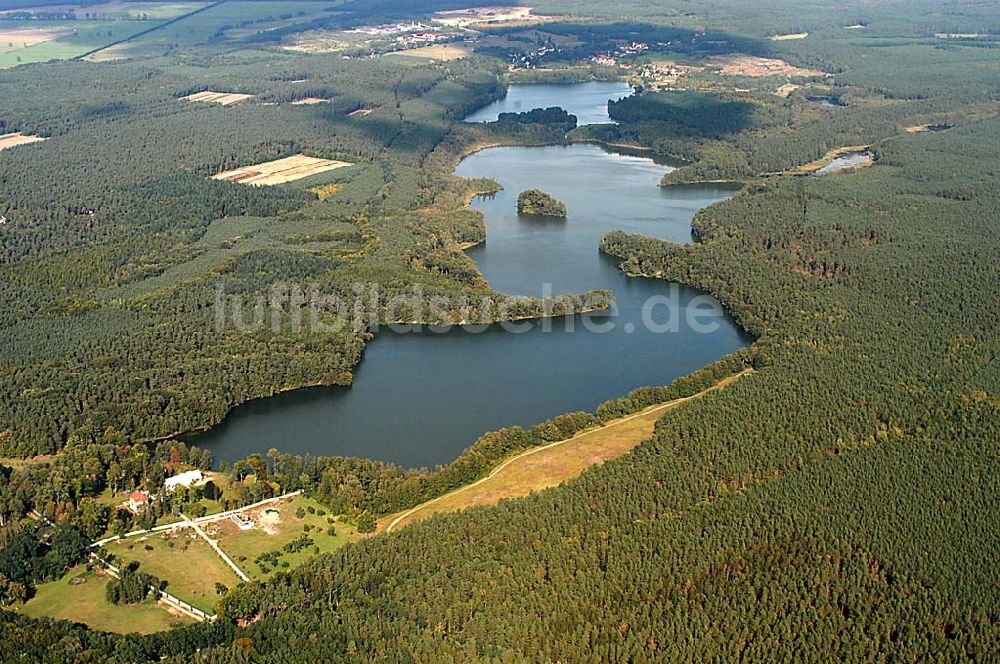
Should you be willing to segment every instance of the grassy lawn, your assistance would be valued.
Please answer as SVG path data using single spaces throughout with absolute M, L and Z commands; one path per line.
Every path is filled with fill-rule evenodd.
M 145 634 L 161 631 L 193 622 L 187 618 L 173 615 L 149 599 L 136 605 L 113 605 L 106 600 L 105 591 L 109 577 L 91 572 L 81 566 L 71 570 L 61 579 L 38 586 L 34 597 L 21 609 L 22 613 L 34 617 L 47 616 L 85 624 L 94 629 L 121 633 L 134 632 Z M 76 578 L 83 579 L 83 583 L 74 586 L 71 581 Z
M 234 587 L 241 581 L 207 543 L 190 528 L 184 528 L 175 532 L 130 538 L 108 544 L 104 550 L 115 554 L 119 562 L 136 561 L 140 563 L 140 570 L 167 581 L 166 591 L 198 608 L 211 613 L 218 598 L 214 584 L 218 582 L 230 588 Z
M 599 428 L 586 430 L 560 443 L 534 449 L 514 457 L 500 466 L 487 478 L 439 498 L 428 502 L 396 523 L 394 529 L 441 512 L 451 512 L 474 506 L 495 504 L 506 498 L 517 498 L 551 487 L 578 476 L 586 469 L 626 454 L 638 444 L 652 436 L 656 422 L 669 410 L 700 396 L 704 393 L 654 406 L 634 415 L 619 419 Z M 381 518 L 378 525 L 382 532 L 404 513 Z M 722 388 L 745 374 L 741 373 L 722 380 L 708 391 Z
M 279 522 L 265 524 L 262 517 L 263 508 L 247 512 L 259 524 L 253 530 L 241 531 L 228 518 L 205 527 L 210 536 L 218 538 L 220 546 L 251 579 L 265 577 L 276 570 L 269 564 L 265 573 L 255 561 L 261 554 L 281 551 L 286 544 L 304 535 L 312 539 L 313 543 L 296 552 L 282 552 L 278 560 L 279 568 L 294 568 L 317 554 L 336 550 L 348 542 L 358 539 L 353 527 L 339 521 L 331 524 L 327 521 L 334 518 L 330 513 L 319 515 L 326 509 L 314 500 L 298 495 L 277 505 Z M 299 507 L 307 511 L 302 518 L 295 515 Z M 335 529 L 335 536 L 328 535 L 327 531 L 332 525 Z M 311 526 L 309 533 L 304 530 L 305 526 Z

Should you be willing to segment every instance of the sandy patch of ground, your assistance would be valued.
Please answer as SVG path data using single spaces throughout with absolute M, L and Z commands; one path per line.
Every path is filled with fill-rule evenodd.
M 783 98 L 787 98 L 793 91 L 800 88 L 801 86 L 792 83 L 788 83 L 779 87 L 774 94 L 778 96 Z
M 550 17 L 532 14 L 532 8 L 527 7 L 494 6 L 442 11 L 434 14 L 434 20 L 441 24 L 452 27 L 463 27 L 474 24 L 537 20 L 546 20 Z
M 714 56 L 705 61 L 707 66 L 719 69 L 722 75 L 756 77 L 781 76 L 814 77 L 824 75 L 821 71 L 807 69 L 796 67 L 782 60 L 773 58 L 766 58 L 741 54 L 729 54 L 727 55 Z
M 205 91 L 182 97 L 182 99 L 192 102 L 207 102 L 216 103 L 225 106 L 233 106 L 252 98 L 255 95 L 210 91 Z
M 422 57 L 442 61 L 449 61 L 463 58 L 468 56 L 471 52 L 467 47 L 455 44 L 437 44 L 395 52 L 392 54 L 410 57 Z
M 258 512 L 257 519 L 261 528 L 267 533 L 272 535 L 277 534 L 279 525 L 281 524 L 280 510 L 274 507 L 268 507 Z
M 329 160 L 299 155 L 223 172 L 213 176 L 214 179 L 253 185 L 273 185 L 285 183 L 320 173 L 352 165 L 347 162 Z
M 0 135 L 0 150 L 41 141 L 47 140 L 46 138 L 38 136 L 27 135 L 19 132 Z
M 935 37 L 941 39 L 972 39 L 988 37 L 991 35 L 984 33 L 935 33 Z
M 808 37 L 809 33 L 807 32 L 803 32 L 801 33 L 796 33 L 780 34 L 771 36 L 770 39 L 772 41 L 779 41 L 800 40 Z
M 925 124 L 921 125 L 906 126 L 905 131 L 909 133 L 938 132 L 947 130 L 951 128 L 951 125 L 945 124 Z
M 0 29 L 0 53 L 11 52 L 37 44 L 47 42 L 71 33 L 71 30 L 59 29 L 25 28 L 19 29 Z
M 372 113 L 375 109 L 361 108 L 363 109 L 358 109 L 349 113 L 348 116 L 351 117 L 362 117 Z
M 292 105 L 314 105 L 319 104 L 330 103 L 334 100 L 315 97 L 309 97 L 301 99 L 292 102 Z
M 309 191 L 316 193 L 320 201 L 324 201 L 337 193 L 344 185 L 340 183 L 334 183 L 316 187 L 310 188 Z

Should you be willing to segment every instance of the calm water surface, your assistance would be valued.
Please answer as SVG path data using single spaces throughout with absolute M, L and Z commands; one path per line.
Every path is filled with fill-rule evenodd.
M 510 85 L 505 97 L 474 112 L 465 118 L 465 122 L 491 122 L 497 120 L 500 113 L 509 112 L 519 113 L 539 108 L 558 106 L 578 117 L 578 125 L 611 123 L 606 104 L 610 100 L 618 100 L 633 93 L 631 89 L 625 82 L 608 82 L 598 81 L 579 84 L 548 84 Z
M 448 333 L 397 334 L 384 329 L 368 347 L 350 388 L 312 388 L 263 399 L 238 407 L 222 424 L 191 440 L 227 462 L 275 447 L 285 452 L 369 457 L 413 467 L 448 463 L 484 432 L 513 424 L 528 426 L 571 410 L 591 410 L 603 401 L 643 385 L 665 384 L 745 345 L 750 341 L 728 317 L 709 318 L 719 325 L 712 333 L 698 333 L 683 323 L 676 332 L 654 333 L 643 324 L 642 309 L 650 297 L 668 298 L 652 310 L 655 322 L 667 322 L 669 305 L 681 319 L 690 308 L 712 309 L 698 292 L 658 280 L 628 279 L 617 268 L 617 261 L 598 253 L 602 235 L 616 228 L 679 242 L 690 242 L 690 221 L 697 210 L 732 193 L 715 187 L 657 188 L 658 179 L 671 168 L 646 159 L 609 153 L 593 144 L 534 148 L 492 148 L 468 157 L 457 168 L 459 176 L 491 176 L 505 186 L 498 195 L 472 203 L 485 216 L 488 242 L 469 251 L 493 289 L 515 294 L 540 295 L 548 282 L 553 294 L 611 287 L 617 298 L 616 312 L 593 320 L 613 324 L 613 331 L 601 333 L 585 330 L 580 317 L 571 318 L 575 331 L 567 330 L 566 320 L 553 321 L 549 332 L 538 326 L 523 335 L 506 332 L 496 326 L 476 335 L 456 329 Z M 566 221 L 518 218 L 516 195 L 528 186 L 541 188 L 568 204 Z

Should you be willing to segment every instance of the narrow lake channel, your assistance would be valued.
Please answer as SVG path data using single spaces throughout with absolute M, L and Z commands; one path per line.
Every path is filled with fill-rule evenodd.
M 519 295 L 541 295 L 547 283 L 554 295 L 607 287 L 615 291 L 617 312 L 592 319 L 611 331 L 588 330 L 578 315 L 569 331 L 564 319 L 553 321 L 548 332 L 539 324 L 526 333 L 512 333 L 495 326 L 476 334 L 461 330 L 399 334 L 383 329 L 368 347 L 350 388 L 310 388 L 251 402 L 235 409 L 223 423 L 189 441 L 212 451 L 217 460 L 230 461 L 273 448 L 300 454 L 361 456 L 413 467 L 448 463 L 486 431 L 514 425 L 529 426 L 567 411 L 587 410 L 639 386 L 665 384 L 751 342 L 728 316 L 702 316 L 713 331 L 697 331 L 684 321 L 693 308 L 706 314 L 719 306 L 707 295 L 662 281 L 623 276 L 616 261 L 598 252 L 600 239 L 616 228 L 676 242 L 690 242 L 690 222 L 696 211 L 733 193 L 723 187 L 707 186 L 661 189 L 656 184 L 672 168 L 649 159 L 613 153 L 592 144 L 567 146 L 490 148 L 464 159 L 455 172 L 464 177 L 491 176 L 505 187 L 498 195 L 472 202 L 484 214 L 488 240 L 468 251 L 493 289 Z M 566 220 L 521 219 L 515 210 L 518 192 L 533 187 L 548 192 L 568 205 Z M 536 106 L 593 107 L 593 91 L 588 87 L 575 99 L 572 86 L 544 86 L 558 91 L 558 97 L 533 102 Z M 643 321 L 643 307 L 654 301 L 646 316 L 666 328 L 671 314 L 681 323 L 674 331 L 653 331 Z

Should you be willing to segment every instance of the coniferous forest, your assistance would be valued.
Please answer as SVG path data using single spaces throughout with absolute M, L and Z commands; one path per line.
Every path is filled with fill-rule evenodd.
M 1000 649 L 1000 191 L 1000 3 L 916 0 L 881 5 L 852 0 L 804 5 L 793 0 L 599 3 L 546 0 L 531 9 L 544 23 L 489 23 L 447 38 L 467 51 L 458 59 L 409 58 L 382 40 L 332 53 L 285 48 L 302 38 L 411 19 L 478 3 L 349 0 L 332 11 L 296 1 L 238 11 L 233 1 L 197 14 L 198 30 L 170 32 L 171 43 L 126 42 L 121 60 L 65 59 L 0 69 L 0 134 L 19 132 L 48 139 L 0 152 L 0 661 L 398 662 L 993 661 Z M 275 325 L 249 333 L 215 326 L 218 283 L 230 296 L 267 297 L 277 283 L 308 282 L 346 301 L 359 281 L 380 285 L 374 323 L 389 323 L 390 300 L 419 286 L 425 298 L 397 316 L 423 322 L 494 322 L 494 310 L 440 311 L 437 295 L 501 304 L 513 319 L 607 307 L 612 294 L 595 290 L 552 303 L 494 292 L 463 249 L 487 239 L 482 216 L 467 206 L 474 195 L 497 193 L 497 182 L 452 175 L 462 156 L 496 145 L 558 145 L 585 141 L 681 164 L 660 182 L 666 188 L 709 182 L 736 183 L 738 193 L 697 213 L 689 245 L 612 231 L 598 248 L 627 274 L 684 284 L 715 296 L 754 343 L 668 385 L 641 388 L 588 412 L 572 412 L 535 425 L 485 432 L 450 464 L 413 470 L 370 459 L 270 453 L 219 466 L 190 434 L 217 424 L 238 404 L 302 387 L 351 384 L 375 328 L 337 327 L 332 334 L 303 329 L 291 298 L 267 311 Z M 298 489 L 366 535 L 336 550 L 217 592 L 216 619 L 149 634 L 116 634 L 21 611 L 41 586 L 86 563 L 90 541 L 154 525 L 207 499 L 229 510 Z M 368 536 L 384 519 L 485 477 L 505 459 L 649 407 L 704 392 L 697 400 L 663 412 L 651 439 L 555 488 Z M 627 80 L 638 92 L 608 105 L 609 124 L 581 126 L 564 108 L 526 109 L 480 125 L 461 121 L 517 83 Z M 210 178 L 216 173 L 299 154 L 350 164 L 280 186 L 254 187 Z M 193 496 L 178 492 L 138 514 L 109 505 L 107 496 L 139 489 L 155 492 L 173 468 L 220 469 L 228 485 Z M 133 605 L 165 581 L 127 565 L 106 592 L 114 605 Z M 782 62 L 794 72 L 760 76 L 723 58 L 735 53 Z M 867 150 L 871 165 L 817 175 L 845 146 Z M 253 95 L 234 107 L 181 99 L 209 89 Z M 721 391 L 703 391 L 740 371 L 747 374 Z

